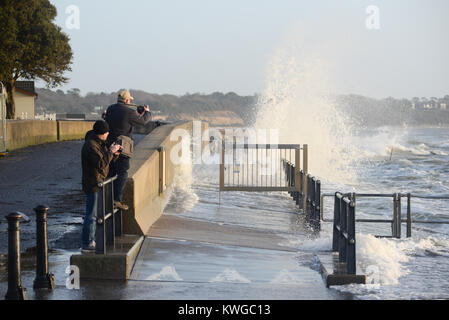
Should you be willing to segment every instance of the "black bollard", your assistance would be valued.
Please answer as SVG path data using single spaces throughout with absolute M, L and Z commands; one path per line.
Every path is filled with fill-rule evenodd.
M 12 213 L 6 217 L 8 221 L 8 289 L 7 293 L 5 297 L 6 300 L 27 300 L 26 288 L 21 286 L 20 247 L 20 221 L 22 217 L 19 213 Z
M 34 210 L 36 213 L 36 277 L 34 281 L 34 289 L 54 289 L 54 275 L 48 272 L 48 249 L 47 226 L 47 213 L 49 209 L 47 206 L 42 206 L 42 205 L 35 208 Z

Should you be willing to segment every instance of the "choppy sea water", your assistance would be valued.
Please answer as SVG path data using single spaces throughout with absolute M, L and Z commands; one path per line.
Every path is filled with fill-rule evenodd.
M 362 299 L 449 299 L 449 224 L 413 224 L 411 238 L 405 238 L 405 223 L 402 229 L 402 239 L 378 239 L 373 235 L 391 235 L 391 226 L 387 224 L 378 224 L 358 223 L 356 227 L 357 231 L 357 257 L 358 269 L 366 273 L 374 285 L 363 286 L 359 285 L 344 286 L 339 289 L 354 293 Z M 418 195 L 449 195 L 449 128 L 430 128 L 384 127 L 362 131 L 354 140 L 358 142 L 358 149 L 362 154 L 353 165 L 357 175 L 356 181 L 347 185 L 330 182 L 324 186 L 324 190 L 332 192 L 337 188 L 347 192 L 370 193 L 410 193 Z M 449 221 L 449 200 L 433 200 L 412 198 L 411 203 L 412 219 L 426 221 Z M 393 210 L 392 199 L 358 199 L 356 214 L 358 218 L 372 218 L 391 219 Z M 330 230 L 328 225 L 321 237 L 330 237 Z M 403 219 L 406 211 L 406 199 L 402 199 Z M 326 210 L 330 213 L 332 209 L 327 206 Z
M 353 171 L 355 179 L 339 181 L 339 175 L 329 177 L 317 175 L 322 181 L 323 192 L 392 193 L 398 192 L 425 195 L 448 195 L 449 181 L 449 128 L 395 128 L 385 127 L 362 130 L 352 138 L 359 155 L 346 165 Z M 338 290 L 350 293 L 359 299 L 449 299 L 449 225 L 414 224 L 412 228 L 412 238 L 405 238 L 405 223 L 402 230 L 403 239 L 377 238 L 376 235 L 391 235 L 391 224 L 358 223 L 356 227 L 357 233 L 357 272 L 368 275 L 369 285 L 353 285 L 334 287 Z M 295 237 L 295 231 L 300 229 L 299 220 L 286 221 L 285 214 L 295 213 L 295 206 L 286 193 L 258 193 L 247 194 L 239 192 L 222 194 L 221 205 L 235 209 L 235 215 L 222 217 L 217 212 L 205 210 L 198 217 L 198 211 L 190 210 L 198 204 L 215 206 L 218 202 L 218 166 L 196 165 L 185 170 L 178 176 L 173 196 L 167 206 L 166 211 L 196 218 L 218 221 L 223 218 L 223 222 L 251 226 L 253 217 L 240 214 L 239 208 L 259 210 L 263 213 L 257 219 L 257 226 L 290 234 L 287 244 L 298 248 L 298 264 L 304 265 L 304 259 L 311 259 L 307 263 L 314 269 L 311 253 L 330 252 L 332 240 L 331 223 L 322 223 L 322 230 L 317 238 Z M 449 220 L 449 200 L 435 200 L 411 199 L 412 218 L 418 220 Z M 356 214 L 358 218 L 391 219 L 393 210 L 391 198 L 379 199 L 358 199 Z M 333 200 L 328 197 L 325 202 L 325 216 L 332 219 Z M 310 145 L 310 152 L 314 152 L 318 146 Z M 405 200 L 401 211 L 406 212 Z

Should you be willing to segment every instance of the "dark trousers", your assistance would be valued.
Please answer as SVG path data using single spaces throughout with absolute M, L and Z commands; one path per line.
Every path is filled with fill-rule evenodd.
M 97 213 L 98 195 L 98 191 L 93 193 L 86 193 L 86 209 L 85 214 L 82 231 L 82 249 L 86 249 L 91 242 L 95 241 L 96 223 Z
M 122 202 L 123 193 L 126 183 L 128 176 L 128 171 L 130 167 L 130 158 L 120 155 L 119 158 L 111 163 L 109 174 L 109 177 L 118 176 L 114 183 L 114 200 Z

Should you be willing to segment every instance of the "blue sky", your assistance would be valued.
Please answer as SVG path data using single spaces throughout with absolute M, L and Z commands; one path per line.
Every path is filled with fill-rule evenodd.
M 329 76 L 333 93 L 353 93 L 376 97 L 440 96 L 449 93 L 449 44 L 447 40 L 449 27 L 449 0 L 398 0 L 394 1 L 334 0 L 301 1 L 297 0 L 268 1 L 264 0 L 227 1 L 197 0 L 184 1 L 102 0 L 51 0 L 58 10 L 57 22 L 70 37 L 74 55 L 73 71 L 69 74 L 70 82 L 59 89 L 80 88 L 83 94 L 90 92 L 111 92 L 123 88 L 139 89 L 158 94 L 168 93 L 180 95 L 189 92 L 211 93 L 217 91 L 250 95 L 264 91 L 269 65 L 278 50 L 295 43 L 297 57 L 317 56 L 330 66 Z M 379 7 L 380 30 L 367 30 L 365 22 L 368 15 L 365 11 L 370 4 Z M 67 29 L 65 8 L 75 4 L 80 10 L 80 29 Z

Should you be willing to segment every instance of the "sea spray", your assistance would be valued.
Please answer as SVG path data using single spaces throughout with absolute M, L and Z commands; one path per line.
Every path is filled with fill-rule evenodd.
M 195 192 L 192 188 L 193 178 L 192 169 L 193 171 L 193 165 L 192 161 L 190 161 L 185 163 L 181 163 L 177 169 L 173 181 L 173 187 L 170 193 L 170 201 L 167 206 L 167 211 L 181 213 L 191 210 L 195 205 L 199 199 Z M 188 159 L 192 159 L 191 154 Z
M 310 149 L 309 156 L 309 171 L 323 179 L 344 182 L 353 182 L 356 178 L 355 172 L 350 168 L 350 164 L 354 157 L 351 140 L 351 126 L 350 119 L 337 108 L 330 96 L 326 81 L 326 73 L 322 63 L 319 59 L 306 59 L 296 56 L 294 52 L 286 50 L 279 50 L 275 56 L 268 71 L 266 88 L 260 97 L 257 106 L 257 114 L 254 126 L 257 129 L 278 129 L 280 143 L 291 143 L 308 144 Z
M 225 270 L 210 280 L 209 282 L 222 282 L 241 283 L 250 283 L 251 281 L 249 280 L 234 269 L 230 268 L 225 268 Z
M 176 271 L 175 267 L 173 265 L 169 265 L 162 268 L 160 272 L 155 273 L 151 275 L 146 278 L 147 281 L 182 281 L 182 279 L 178 274 Z

